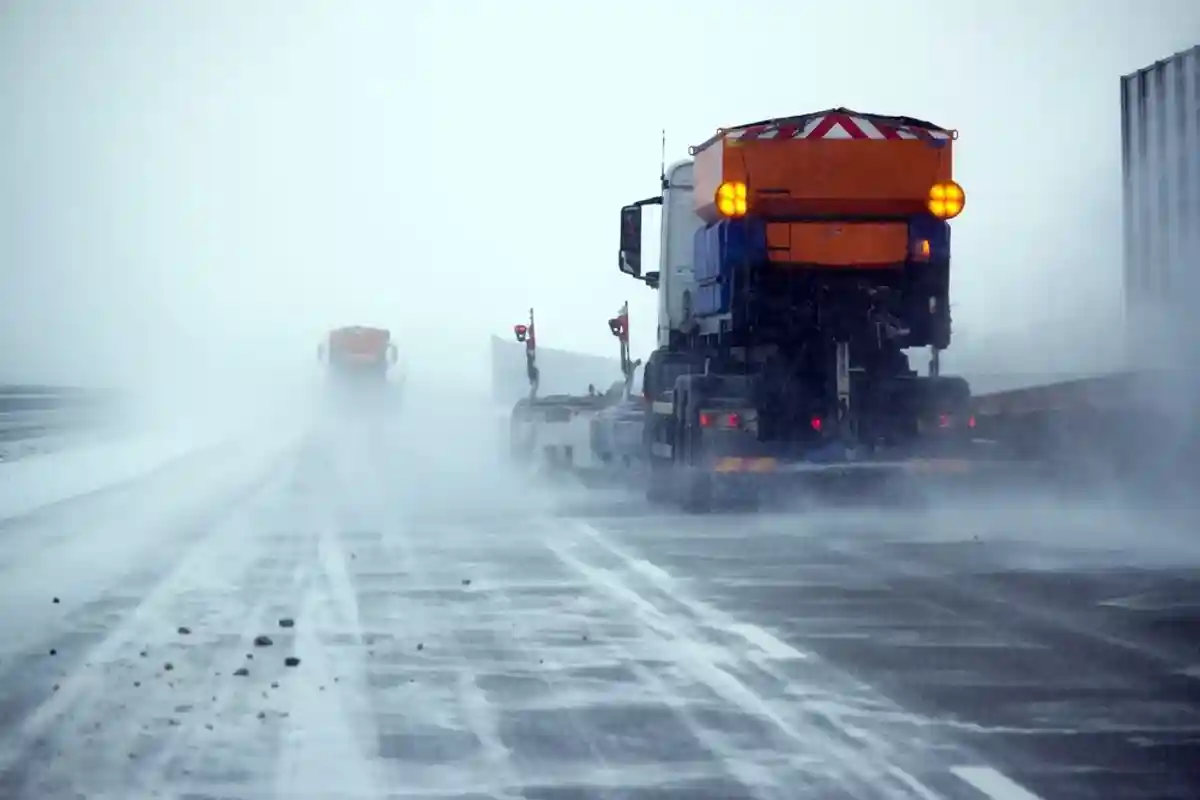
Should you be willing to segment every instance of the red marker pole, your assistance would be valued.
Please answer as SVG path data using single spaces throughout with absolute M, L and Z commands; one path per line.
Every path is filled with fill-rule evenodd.
M 526 354 L 527 377 L 530 383 L 530 401 L 535 400 L 537 392 L 540 376 L 536 363 L 536 338 L 533 309 L 530 308 L 529 325 L 519 324 L 513 326 L 514 334 L 517 341 L 525 344 Z

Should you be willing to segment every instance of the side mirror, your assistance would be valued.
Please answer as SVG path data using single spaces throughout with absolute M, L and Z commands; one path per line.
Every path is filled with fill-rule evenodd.
M 636 278 L 641 278 L 641 268 L 642 213 L 640 205 L 632 205 L 621 208 L 621 224 L 619 262 L 619 268 L 621 272 Z
M 652 289 L 658 289 L 659 285 L 660 271 L 652 271 L 646 273 L 642 280 Z

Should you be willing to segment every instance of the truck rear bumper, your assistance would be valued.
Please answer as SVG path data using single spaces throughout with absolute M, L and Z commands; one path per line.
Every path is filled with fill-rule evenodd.
M 809 495 L 825 498 L 842 495 L 860 498 L 871 496 L 894 496 L 911 498 L 948 492 L 969 491 L 979 488 L 1006 484 L 1021 469 L 1017 463 L 967 454 L 959 456 L 919 457 L 833 463 L 817 463 L 761 458 L 721 458 L 714 461 L 709 472 L 714 497 L 783 500 Z
M 918 458 L 890 460 L 852 461 L 833 463 L 816 463 L 784 460 L 768 457 L 721 457 L 712 462 L 711 472 L 720 475 L 772 475 L 795 476 L 855 475 L 934 474 L 968 474 L 976 470 L 985 462 L 961 457 Z

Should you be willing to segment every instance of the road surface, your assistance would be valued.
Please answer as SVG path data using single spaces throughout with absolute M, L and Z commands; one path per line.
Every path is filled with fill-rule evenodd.
M 485 456 L 467 456 L 411 425 L 384 432 L 328 425 L 177 457 L 142 476 L 0 522 L 0 721 L 0 798 L 444 798 L 613 799 L 866 798 L 1041 800 L 1194 797 L 1200 776 L 1200 655 L 1196 651 L 1200 582 L 1195 542 L 1147 520 L 1131 521 L 1115 510 L 1040 506 L 1027 499 L 975 510 L 678 516 L 615 494 L 533 490 Z

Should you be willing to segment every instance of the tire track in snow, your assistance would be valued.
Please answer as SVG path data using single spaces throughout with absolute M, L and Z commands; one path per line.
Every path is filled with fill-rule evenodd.
M 377 734 L 372 723 L 371 701 L 366 692 L 365 669 L 359 649 L 329 643 L 347 639 L 361 644 L 364 638 L 353 582 L 346 566 L 346 556 L 336 534 L 327 522 L 317 542 L 318 551 L 309 587 L 300 605 L 296 650 L 306 674 L 306 681 L 288 687 L 288 704 L 292 712 L 286 730 L 273 795 L 281 798 L 332 797 L 374 800 L 385 796 L 384 783 L 374 757 Z
M 616 800 L 678 790 L 680 784 L 703 788 L 732 786 L 717 754 L 687 745 L 686 727 L 659 724 L 669 713 L 656 686 L 639 680 L 629 667 L 639 660 L 665 657 L 638 649 L 646 640 L 625 614 L 602 607 L 544 546 L 536 525 L 524 519 L 509 526 L 444 523 L 411 527 L 405 522 L 358 540 L 357 576 L 383 765 L 392 796 L 421 798 L 478 796 L 499 798 L 554 797 L 566 794 Z M 665 715 L 638 718 L 642 709 L 663 710 Z M 633 636 L 629 646 L 614 644 L 614 639 Z
M 397 516 L 356 518 L 357 529 L 343 536 L 343 546 L 352 547 L 359 557 L 350 561 L 352 586 L 362 619 L 361 648 L 366 652 L 364 681 L 374 698 L 376 752 L 392 797 L 456 797 L 469 792 L 487 792 L 498 798 L 508 798 L 505 787 L 517 778 L 497 731 L 495 716 L 485 694 L 477 684 L 477 666 L 456 639 L 472 623 L 470 610 L 464 612 L 439 593 L 444 588 L 453 595 L 461 580 L 445 574 L 455 565 L 438 546 L 428 550 L 422 543 L 432 530 L 411 527 Z

